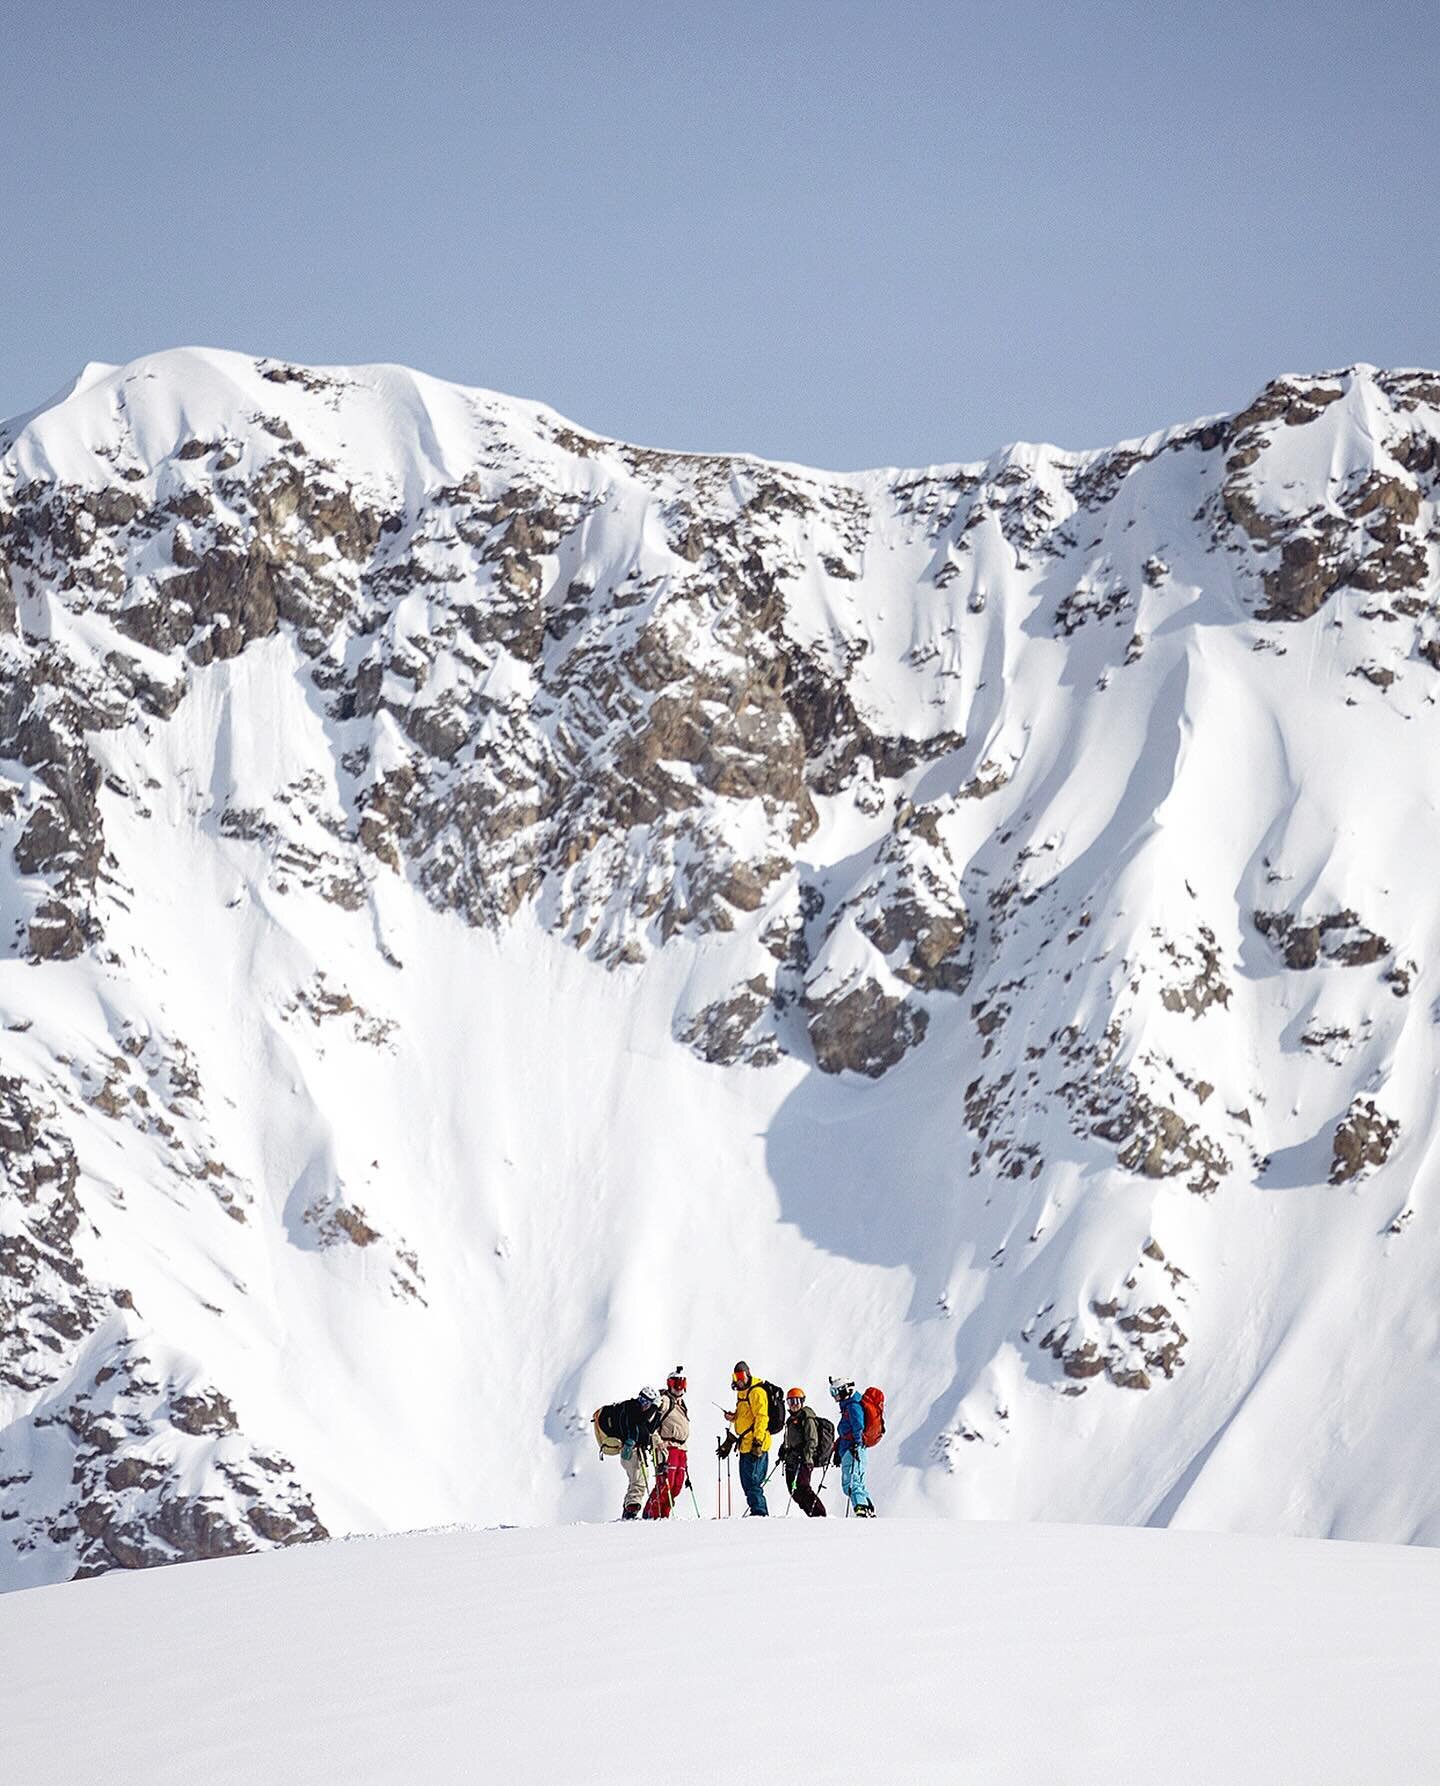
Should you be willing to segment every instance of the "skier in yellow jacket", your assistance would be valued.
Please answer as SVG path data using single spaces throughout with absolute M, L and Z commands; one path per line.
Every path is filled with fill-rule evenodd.
M 763 1485 L 767 1474 L 770 1442 L 768 1397 L 762 1383 L 753 1377 L 745 1360 L 736 1363 L 731 1383 L 736 1393 L 736 1410 L 724 1414 L 733 1429 L 717 1447 L 718 1454 L 725 1456 L 738 1445 L 741 1484 L 750 1514 L 756 1517 L 768 1517 Z

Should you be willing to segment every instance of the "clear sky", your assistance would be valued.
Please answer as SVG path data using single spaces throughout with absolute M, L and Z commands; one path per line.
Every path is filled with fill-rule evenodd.
M 1073 1 L 767 0 L 341 4 L 50 0 L 5 8 L 0 49 L 0 415 L 31 407 L 92 359 L 119 361 L 162 346 L 200 343 L 323 363 L 390 360 L 547 402 L 589 427 L 652 445 L 745 450 L 837 468 L 977 457 L 1016 437 L 1087 447 L 1244 402 L 1271 375 L 1367 360 L 1396 366 L 1440 364 L 1440 193 L 1436 141 L 1440 17 L 1432 0 Z

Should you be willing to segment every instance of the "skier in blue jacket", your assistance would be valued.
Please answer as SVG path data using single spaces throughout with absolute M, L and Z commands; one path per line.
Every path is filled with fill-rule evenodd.
M 842 1492 L 847 1496 L 857 1517 L 875 1517 L 875 1510 L 869 1496 L 866 1482 L 865 1413 L 861 1398 L 851 1380 L 832 1376 L 829 1380 L 831 1394 L 839 1406 L 835 1455 L 840 1464 Z

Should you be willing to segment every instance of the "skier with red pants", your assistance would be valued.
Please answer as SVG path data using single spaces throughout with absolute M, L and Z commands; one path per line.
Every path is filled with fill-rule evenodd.
M 683 1368 L 677 1366 L 667 1378 L 666 1387 L 660 1398 L 660 1418 L 652 1441 L 655 1464 L 655 1484 L 642 1510 L 645 1519 L 669 1518 L 688 1481 L 688 1444 L 690 1424 L 684 1396 L 687 1385 Z

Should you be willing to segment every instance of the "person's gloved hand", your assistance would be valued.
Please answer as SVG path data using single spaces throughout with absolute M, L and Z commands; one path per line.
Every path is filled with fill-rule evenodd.
M 627 1440 L 622 1443 L 621 1452 L 621 1456 L 624 1461 L 629 1461 L 634 1457 L 635 1447 L 632 1441 Z

